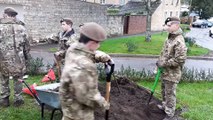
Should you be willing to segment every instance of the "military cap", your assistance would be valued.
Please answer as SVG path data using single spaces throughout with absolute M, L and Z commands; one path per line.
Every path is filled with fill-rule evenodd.
M 98 41 L 104 41 L 107 37 L 106 31 L 105 31 L 103 27 L 98 24 L 94 22 L 87 22 L 89 23 L 84 23 L 80 28 L 80 33 L 84 35 L 93 40 Z
M 62 18 L 60 21 L 60 23 L 65 22 L 68 24 L 70 24 L 72 27 L 73 23 L 71 19 L 72 18 Z
M 6 7 L 4 10 L 4 13 L 11 16 L 16 16 L 18 14 L 14 8 L 10 7 Z
M 165 21 L 165 26 L 168 22 L 173 21 L 180 22 L 180 19 L 177 17 L 168 17 Z

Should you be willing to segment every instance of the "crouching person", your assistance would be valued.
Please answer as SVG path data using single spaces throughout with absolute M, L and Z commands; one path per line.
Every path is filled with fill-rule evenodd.
M 94 110 L 98 107 L 102 107 L 104 110 L 109 109 L 109 103 L 105 99 L 100 93 L 98 89 L 98 74 L 95 62 L 107 62 L 111 60 L 109 56 L 99 51 L 95 51 L 100 47 L 100 42 L 106 39 L 106 32 L 101 26 L 96 23 L 91 22 L 89 23 L 85 23 L 80 29 L 80 36 L 79 41 L 71 45 L 66 54 L 65 61 L 65 65 L 62 74 L 60 82 L 60 87 L 59 91 L 60 95 L 60 100 L 63 113 L 63 117 L 62 120 L 94 120 Z

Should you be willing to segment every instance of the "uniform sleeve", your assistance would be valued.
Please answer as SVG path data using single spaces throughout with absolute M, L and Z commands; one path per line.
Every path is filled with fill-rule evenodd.
M 101 51 L 97 50 L 96 52 L 95 50 L 95 61 L 98 62 L 103 62 L 103 63 L 107 62 L 111 60 L 111 57 L 107 54 Z
M 24 56 L 26 60 L 29 60 L 31 56 L 30 55 L 30 49 L 29 36 L 27 34 L 25 27 L 21 25 L 19 25 L 20 29 L 21 29 L 22 33 L 21 33 L 23 37 L 23 41 L 22 46 L 23 44 L 23 50 Z
M 79 102 L 88 106 L 93 107 L 98 106 L 96 105 L 103 107 L 106 102 L 104 98 L 105 97 L 102 97 L 98 89 L 98 77 L 95 64 L 83 60 L 79 66 L 79 68 L 77 68 L 76 72 L 72 77 L 73 85 L 75 93 L 75 97 L 77 100 Z
M 170 58 L 167 62 L 166 65 L 169 66 L 173 67 L 182 66 L 185 62 L 187 55 L 187 48 L 184 42 L 177 41 L 176 45 L 174 47 L 175 54 L 174 57 Z
M 66 43 L 67 46 L 69 46 L 74 43 L 77 42 L 80 36 L 76 34 L 72 34 L 74 35 L 71 35 Z

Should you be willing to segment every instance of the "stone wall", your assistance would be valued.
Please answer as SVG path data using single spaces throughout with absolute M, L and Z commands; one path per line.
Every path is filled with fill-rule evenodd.
M 123 26 L 124 22 L 123 18 L 124 20 L 123 16 L 119 16 L 114 15 L 110 16 L 107 16 L 107 28 L 108 36 L 110 37 L 123 35 Z
M 81 23 L 88 22 L 96 22 L 106 28 L 108 35 L 108 36 L 115 35 L 119 35 L 123 34 L 123 27 L 122 16 L 107 16 L 106 10 L 107 8 L 106 7 L 99 4 L 94 3 L 90 3 L 78 0 L 0 0 L 0 5 L 6 6 L 6 5 L 21 9 L 22 10 L 19 14 L 23 16 L 23 20 L 26 24 L 26 27 L 30 36 L 32 36 L 33 41 L 38 41 L 54 33 L 56 33 L 60 31 L 60 24 L 59 22 L 61 18 L 68 17 L 72 18 L 74 24 L 73 27 L 77 33 L 78 31 L 78 27 Z M 22 6 L 22 8 L 19 7 Z

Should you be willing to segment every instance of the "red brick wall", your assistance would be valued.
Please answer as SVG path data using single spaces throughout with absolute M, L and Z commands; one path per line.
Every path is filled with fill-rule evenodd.
M 128 32 L 128 34 L 133 34 L 144 33 L 146 30 L 146 16 L 129 16 Z

